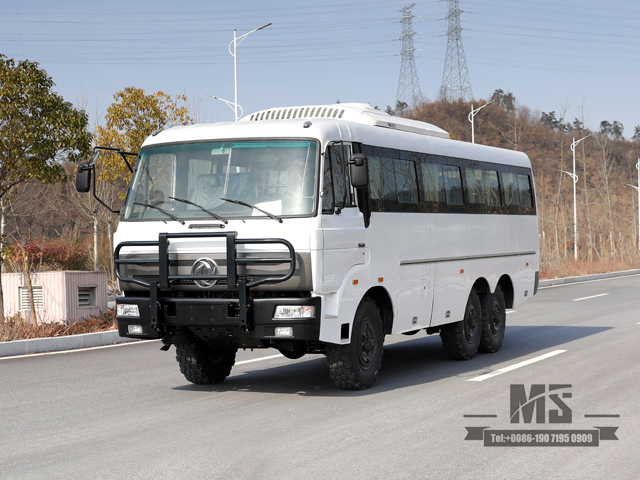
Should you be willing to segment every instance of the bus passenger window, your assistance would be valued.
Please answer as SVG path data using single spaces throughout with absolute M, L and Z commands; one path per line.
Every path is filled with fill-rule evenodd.
M 520 202 L 519 193 L 519 189 L 516 174 L 504 172 L 502 172 L 502 179 L 504 190 L 505 198 L 505 202 L 507 206 L 519 206 Z
M 464 205 L 462 186 L 460 168 L 456 166 L 442 165 L 445 182 L 446 198 L 448 205 Z
M 380 200 L 383 198 L 382 191 L 383 188 L 382 183 L 382 177 L 380 157 L 368 156 L 368 166 L 370 182 L 370 198 L 374 200 Z
M 469 203 L 472 204 L 485 204 L 485 198 L 483 180 L 482 171 L 475 169 L 467 168 L 465 169 Z
M 393 161 L 394 168 L 397 197 L 399 203 L 418 204 L 417 176 L 414 161 L 397 159 Z
M 530 184 L 528 175 L 517 174 L 517 176 L 519 189 L 520 193 L 520 206 L 523 208 L 532 208 L 532 200 Z
M 485 187 L 486 203 L 489 206 L 501 206 L 499 187 L 498 173 L 495 171 L 483 170 L 484 184 Z
M 385 211 L 385 201 L 396 201 L 395 180 L 392 160 L 388 158 L 383 158 L 375 156 L 368 156 L 368 164 L 370 180 L 370 197 L 372 201 L 372 207 L 374 211 Z
M 441 165 L 438 164 L 422 163 L 421 166 L 424 193 L 427 201 L 432 202 L 445 203 L 445 199 L 444 182 Z

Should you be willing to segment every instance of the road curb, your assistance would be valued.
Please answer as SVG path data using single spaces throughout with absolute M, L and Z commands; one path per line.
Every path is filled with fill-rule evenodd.
M 71 350 L 83 348 L 101 346 L 134 341 L 138 341 L 138 339 L 120 337 L 117 330 L 84 334 L 43 338 L 23 340 L 0 342 L 0 357 L 13 356 Z
M 574 283 L 612 278 L 635 275 L 640 275 L 640 268 L 635 270 L 631 270 L 588 275 L 573 277 L 568 277 L 539 281 L 539 287 L 545 287 L 569 284 Z

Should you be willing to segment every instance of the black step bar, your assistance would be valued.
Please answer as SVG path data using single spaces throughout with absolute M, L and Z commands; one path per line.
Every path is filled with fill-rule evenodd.
M 273 284 L 285 282 L 293 276 L 296 268 L 295 250 L 288 240 L 274 238 L 256 239 L 237 239 L 237 232 L 218 232 L 160 233 L 157 241 L 128 241 L 119 243 L 114 252 L 114 259 L 116 274 L 119 281 L 135 284 L 149 288 L 151 304 L 151 325 L 156 328 L 161 320 L 162 310 L 160 302 L 162 294 L 162 289 L 169 289 L 173 282 L 184 280 L 226 280 L 228 290 L 238 290 L 240 317 L 240 324 L 243 329 L 251 329 L 249 314 L 250 297 L 249 290 L 256 286 L 269 283 Z M 170 239 L 181 238 L 215 238 L 226 237 L 227 275 L 169 275 L 169 268 L 170 264 L 169 251 Z M 238 257 L 237 245 L 255 245 L 280 244 L 285 246 L 288 250 L 289 256 L 276 258 L 256 258 Z M 256 265 L 258 264 L 289 264 L 289 271 L 283 276 L 271 276 L 247 281 L 246 275 L 238 275 L 238 265 Z M 158 282 L 148 282 L 132 277 L 123 277 L 120 273 L 119 265 L 155 265 L 159 267 Z M 158 259 L 120 259 L 120 253 L 123 247 L 140 247 L 143 246 L 158 246 Z

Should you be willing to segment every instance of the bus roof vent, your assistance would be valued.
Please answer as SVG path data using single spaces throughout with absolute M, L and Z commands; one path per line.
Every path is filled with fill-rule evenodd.
M 399 117 L 395 117 L 374 108 L 370 104 L 358 103 L 346 103 L 342 104 L 274 108 L 256 112 L 244 117 L 240 121 L 248 122 L 253 121 L 276 121 L 296 119 L 333 119 L 393 129 L 407 132 L 444 138 L 450 138 L 449 134 L 444 130 L 434 125 L 424 122 Z

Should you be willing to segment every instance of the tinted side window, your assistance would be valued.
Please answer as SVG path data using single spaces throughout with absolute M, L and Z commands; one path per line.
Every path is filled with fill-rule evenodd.
M 483 175 L 485 190 L 486 205 L 491 206 L 501 206 L 500 196 L 498 174 L 496 171 L 488 170 L 483 170 Z
M 445 203 L 444 177 L 442 171 L 442 166 L 438 164 L 422 163 L 421 166 L 423 188 L 426 201 L 431 202 Z
M 415 161 L 399 159 L 387 156 L 383 153 L 379 156 L 368 156 L 368 163 L 370 182 L 370 192 L 371 206 L 374 211 L 406 211 L 406 205 L 417 205 L 419 200 Z
M 520 202 L 519 189 L 516 174 L 506 172 L 502 172 L 501 174 L 504 191 L 505 199 L 505 204 L 508 206 L 519 206 Z
M 415 165 L 413 161 L 397 159 L 393 161 L 394 173 L 396 188 L 398 203 L 418 204 L 418 196 L 417 179 Z
M 518 174 L 517 176 L 520 195 L 520 206 L 523 208 L 532 208 L 532 200 L 530 184 L 529 177 L 526 175 Z
M 448 205 L 464 205 L 464 201 L 462 187 L 460 167 L 447 165 L 443 165 L 442 168 L 445 182 L 446 200 Z
M 370 156 L 368 159 L 370 182 L 370 197 L 375 203 L 374 208 L 380 211 L 385 210 L 384 205 L 385 200 L 390 201 L 395 200 L 396 195 L 395 190 L 395 177 L 393 169 L 393 165 L 391 159 L 382 157 L 374 157 Z
M 336 144 L 330 148 L 331 152 L 330 154 L 334 186 L 334 199 L 336 207 L 344 207 L 355 206 L 352 194 L 348 171 L 348 166 L 347 162 L 351 155 L 351 145 Z
M 322 203 L 322 209 L 323 213 L 333 213 L 334 206 L 333 183 L 331 173 L 331 163 L 329 155 L 325 155 L 324 170 L 323 190 Z
M 477 169 L 465 168 L 469 204 L 484 204 L 485 200 L 484 185 L 482 171 Z
M 326 213 L 332 213 L 334 207 L 349 207 L 355 205 L 350 183 L 348 172 L 348 166 L 347 162 L 351 155 L 351 145 L 335 144 L 328 147 L 325 157 L 323 200 L 323 211 Z

